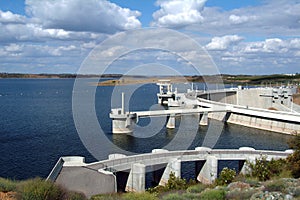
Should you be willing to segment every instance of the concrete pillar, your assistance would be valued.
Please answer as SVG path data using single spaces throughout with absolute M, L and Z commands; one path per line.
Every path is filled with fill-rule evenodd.
M 240 174 L 245 174 L 243 175 L 250 174 L 251 172 L 251 170 L 248 164 L 247 163 L 247 162 L 254 163 L 255 163 L 255 161 L 256 157 L 254 156 L 251 156 L 247 157 L 242 167 L 241 166 Z
M 201 120 L 200 118 L 200 123 L 198 124 L 202 125 L 206 125 L 204 126 L 208 125 L 208 113 L 206 112 L 205 111 L 202 115 Z
M 256 158 L 257 157 L 249 155 L 247 156 L 246 157 L 245 162 L 244 162 L 242 167 L 241 163 L 239 166 L 241 175 L 242 174 L 247 174 L 251 173 L 251 170 L 247 164 L 247 162 L 254 163 Z M 251 147 L 240 147 L 239 150 L 239 152 L 240 150 L 243 155 L 245 153 L 242 151 L 255 151 L 255 149 Z
M 131 168 L 127 182 L 125 191 L 130 192 L 141 192 L 145 191 L 145 171 L 146 167 L 144 164 L 136 163 L 134 164 L 132 164 Z
M 175 127 L 175 115 L 171 114 L 169 117 L 166 127 L 170 129 L 174 129 Z
M 204 184 L 209 184 L 213 183 L 213 181 L 217 178 L 218 168 L 218 161 L 216 157 L 214 156 L 207 156 L 206 161 L 199 174 L 197 178 L 198 181 Z
M 169 178 L 171 172 L 175 173 L 176 178 L 177 177 L 181 177 L 181 161 L 177 159 L 172 159 L 174 160 L 169 161 L 166 167 L 159 183 L 159 185 L 165 186 L 167 182 L 168 182 Z
M 128 133 L 132 133 L 134 129 L 135 124 L 137 120 L 137 116 L 136 113 L 128 113 L 122 114 L 123 110 L 123 109 L 118 108 L 116 109 L 112 109 L 111 114 L 110 112 L 110 117 L 112 120 L 112 133 L 117 134 Z

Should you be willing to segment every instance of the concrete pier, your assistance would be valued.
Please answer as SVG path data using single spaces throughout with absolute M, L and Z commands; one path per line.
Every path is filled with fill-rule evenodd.
M 145 191 L 145 168 L 146 168 L 144 164 L 137 163 L 133 163 L 131 168 L 127 182 L 125 191 L 130 192 L 141 192 Z
M 168 119 L 168 121 L 166 127 L 170 129 L 174 129 L 175 127 L 175 115 L 173 114 L 171 114 Z
M 206 161 L 199 174 L 197 178 L 198 181 L 205 184 L 209 184 L 213 183 L 216 178 L 217 178 L 218 174 L 218 160 L 216 156 L 207 156 L 206 159 Z
M 200 120 L 199 125 L 206 126 L 208 125 L 208 112 L 204 112 L 201 117 Z
M 181 176 L 181 161 L 177 159 L 172 159 L 174 160 L 170 160 L 167 165 L 162 176 L 160 180 L 159 185 L 165 186 L 169 179 L 171 172 L 175 174 L 175 176 L 180 178 Z
M 112 120 L 112 133 L 117 134 L 121 134 L 132 133 L 134 129 L 135 124 L 137 119 L 137 117 L 135 113 L 129 114 L 131 113 L 126 113 L 122 114 L 122 109 L 116 108 L 118 109 L 112 109 L 111 114 L 110 112 L 110 117 Z

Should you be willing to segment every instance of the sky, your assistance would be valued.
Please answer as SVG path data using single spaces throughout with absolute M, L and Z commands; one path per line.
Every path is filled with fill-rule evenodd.
M 158 49 L 154 50 L 144 49 L 130 52 L 114 60 L 111 68 L 105 72 L 110 73 L 128 73 L 129 67 L 138 66 L 149 71 L 150 63 L 157 65 L 175 67 L 181 74 L 193 75 L 194 71 L 190 69 L 191 61 L 203 64 L 199 55 L 195 49 L 187 48 L 188 43 L 174 38 L 162 31 L 160 37 L 154 37 L 153 32 L 141 32 L 137 30 L 158 29 L 163 28 L 186 35 L 199 44 L 210 57 L 220 73 L 229 74 L 291 74 L 300 73 L 300 0 L 155 0 L 109 0 L 13 0 L 0 0 L 0 72 L 7 73 L 78 73 L 82 65 L 93 50 L 107 40 L 113 41 L 107 49 L 102 48 L 101 55 L 105 55 L 107 60 L 114 57 L 122 49 L 127 48 L 129 44 L 125 44 L 126 36 L 135 37 L 136 44 L 142 46 L 150 42 L 158 44 L 168 41 L 171 49 L 176 49 L 177 54 Z M 134 30 L 142 35 L 133 34 Z M 88 73 L 98 73 L 91 71 Z

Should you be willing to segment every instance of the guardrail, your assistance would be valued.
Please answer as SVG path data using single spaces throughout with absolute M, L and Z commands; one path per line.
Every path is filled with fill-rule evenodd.
M 175 158 L 181 160 L 205 160 L 205 156 L 210 155 L 215 155 L 218 159 L 222 160 L 241 159 L 245 159 L 249 156 L 255 156 L 266 155 L 271 158 L 276 157 L 284 158 L 293 152 L 289 151 L 279 151 L 257 150 L 248 150 L 226 149 L 213 149 L 211 150 L 207 150 L 199 151 L 195 150 L 175 151 L 166 152 L 158 153 L 149 153 L 130 156 L 108 160 L 101 161 L 96 163 L 91 163 L 86 166 L 96 167 L 97 165 L 102 166 L 106 169 L 114 170 L 113 167 L 124 166 L 129 166 L 134 163 L 145 163 L 149 162 L 157 164 L 158 163 L 162 164 L 164 163 L 168 163 L 169 160 Z M 193 159 L 190 157 L 195 156 Z M 230 155 L 230 157 L 227 156 Z
M 59 159 L 50 173 L 46 179 L 46 180 L 55 181 L 61 171 L 63 167 L 64 161 L 62 157 L 60 158 Z
M 215 106 L 219 108 L 223 108 L 229 111 L 236 113 L 246 114 L 254 116 L 258 116 L 273 119 L 277 119 L 287 121 L 296 122 L 300 122 L 300 114 L 298 113 L 280 111 L 276 111 L 258 108 L 254 108 L 252 107 L 229 104 L 218 102 L 208 100 L 200 98 L 198 98 L 199 102 L 199 106 L 200 105 L 213 108 Z

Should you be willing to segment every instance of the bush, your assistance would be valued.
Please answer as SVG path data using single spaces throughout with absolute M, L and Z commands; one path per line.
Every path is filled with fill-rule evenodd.
M 8 179 L 0 178 L 0 192 L 6 192 L 15 191 L 16 189 L 17 183 L 14 181 Z
M 279 159 L 277 160 L 273 159 L 269 162 L 268 163 L 268 167 L 270 171 L 271 176 L 278 176 L 285 170 L 286 166 L 286 160 L 284 159 Z
M 162 199 L 165 200 L 185 200 L 186 198 L 177 193 L 173 193 L 169 194 L 163 197 Z
M 127 193 L 123 195 L 121 199 L 128 200 L 134 200 L 132 199 L 137 200 L 158 200 L 158 198 L 153 194 L 147 193 L 149 192 L 145 192 L 143 193 Z
M 261 156 L 260 158 L 256 158 L 254 163 L 252 163 L 248 161 L 246 161 L 246 163 L 249 167 L 251 171 L 252 172 L 250 172 L 253 177 L 257 177 L 259 180 L 260 181 L 265 181 L 269 179 L 270 177 L 270 171 L 268 166 L 268 162 L 265 156 Z
M 264 190 L 269 192 L 273 192 L 277 191 L 280 192 L 284 192 L 286 187 L 285 182 L 284 180 L 280 179 L 276 180 L 269 181 L 264 184 L 265 188 Z
M 207 190 L 201 193 L 200 195 L 200 199 L 203 200 L 224 200 L 225 198 L 225 191 L 223 190 L 219 190 L 213 189 L 211 190 Z
M 226 167 L 224 168 L 223 168 L 220 174 L 218 179 L 216 181 L 217 185 L 226 185 L 232 182 L 236 176 L 236 171 L 228 168 Z
M 226 199 L 242 200 L 249 199 L 250 199 L 253 194 L 257 192 L 258 191 L 254 189 L 251 189 L 247 190 L 235 190 L 231 191 L 226 194 Z
M 65 200 L 86 200 L 85 196 L 83 194 L 75 192 L 68 192 L 66 195 Z
M 112 193 L 114 194 L 101 194 L 95 195 L 90 198 L 90 200 L 117 200 L 121 199 L 121 195 L 117 193 Z
M 39 178 L 35 178 L 37 179 L 32 179 L 24 182 L 19 185 L 21 186 L 18 186 L 18 194 L 22 200 L 55 200 L 59 200 L 64 198 L 65 192 L 63 189 L 57 186 L 53 183 L 49 181 L 45 181 Z
M 166 185 L 164 186 L 169 190 L 176 190 L 185 189 L 187 188 L 187 184 L 185 179 L 182 179 L 178 177 L 176 177 L 174 172 L 171 172 L 169 176 L 169 179 Z
M 192 193 L 186 193 L 182 194 L 182 197 L 186 200 L 198 200 L 200 198 L 200 194 Z
M 300 176 L 300 135 L 296 135 L 298 136 L 293 137 L 293 139 L 289 141 L 289 147 L 294 150 L 294 153 L 288 156 L 287 160 L 289 164 L 291 171 L 292 176 L 295 178 L 299 178 Z
M 196 184 L 198 185 L 194 185 L 187 188 L 187 192 L 190 193 L 200 193 L 204 191 L 208 186 L 203 184 Z

